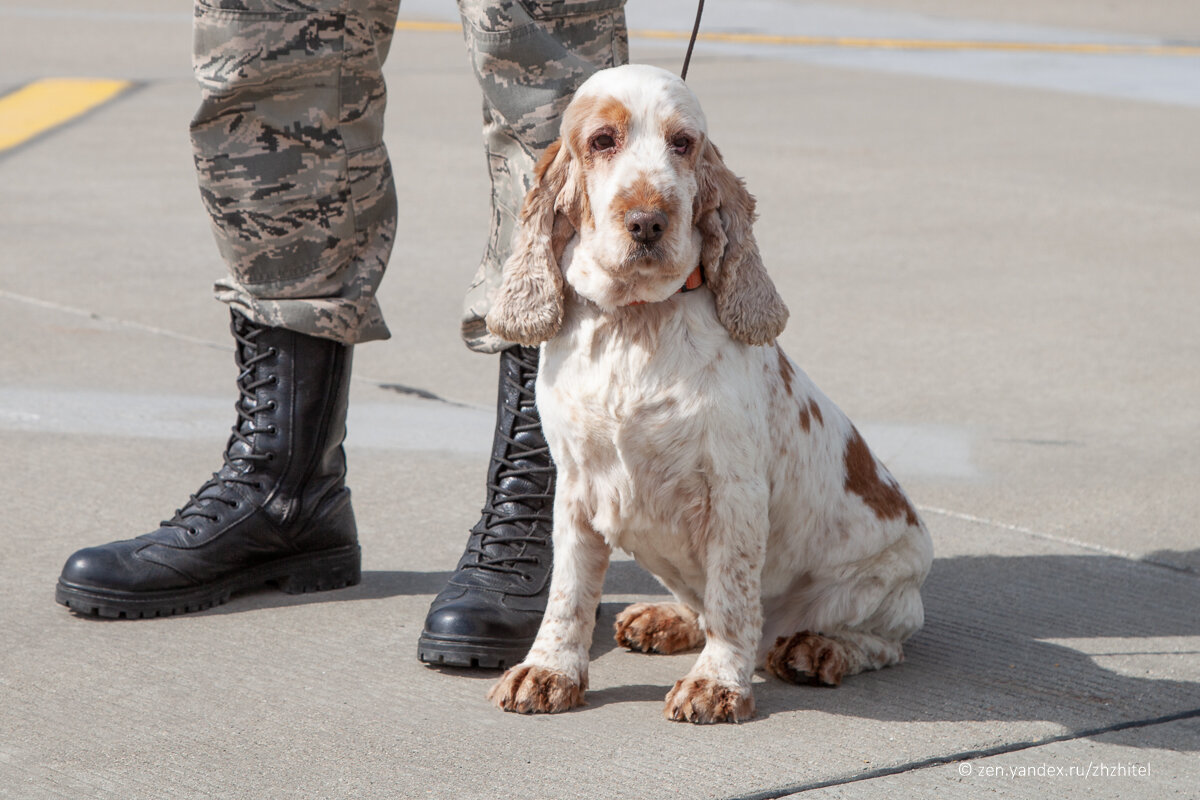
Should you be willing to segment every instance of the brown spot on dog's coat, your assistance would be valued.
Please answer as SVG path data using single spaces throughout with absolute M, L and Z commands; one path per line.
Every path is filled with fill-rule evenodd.
M 765 666 L 771 673 L 788 682 L 801 685 L 811 683 L 834 687 L 839 686 L 848 666 L 847 657 L 841 644 L 835 640 L 809 631 L 804 631 L 789 637 L 779 637 L 767 655 Z
M 563 118 L 562 130 L 570 130 L 571 148 L 589 167 L 594 161 L 597 154 L 593 153 L 590 146 L 593 137 L 599 133 L 606 133 L 614 138 L 617 151 L 622 146 L 628 135 L 631 113 L 623 103 L 613 97 L 583 97 L 569 107 L 570 113 Z
M 794 370 L 785 354 L 780 348 L 776 348 L 778 359 L 780 375 L 785 389 L 788 396 L 793 396 L 792 382 L 794 377 Z M 806 430 L 808 430 L 808 424 L 801 419 Z
M 651 182 L 643 176 L 639 176 L 617 194 L 612 204 L 612 218 L 622 223 L 626 214 L 631 210 L 659 211 L 665 213 L 671 223 L 679 224 L 678 203 L 655 188 Z
M 627 134 L 630 126 L 631 113 L 624 103 L 613 97 L 604 97 L 598 101 L 593 113 L 606 123 L 614 127 L 623 134 Z
M 893 479 L 882 477 L 878 471 L 875 459 L 856 428 L 852 427 L 845 451 L 845 463 L 846 469 L 845 490 L 859 495 L 881 521 L 905 516 L 909 525 L 918 525 L 918 517 L 908 500 Z
M 799 414 L 801 424 L 805 432 L 810 431 L 813 419 L 819 424 L 823 424 L 823 418 L 819 407 L 815 401 L 811 398 L 806 401 L 802 401 Z
M 810 398 L 808 402 L 808 405 L 812 415 L 818 424 L 823 424 L 823 417 L 818 405 L 814 399 Z

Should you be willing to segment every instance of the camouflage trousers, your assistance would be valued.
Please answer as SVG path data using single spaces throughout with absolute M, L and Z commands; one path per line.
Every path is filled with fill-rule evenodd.
M 395 238 L 398 197 L 382 134 L 386 93 L 381 69 L 392 41 L 399 0 L 196 0 L 194 70 L 202 91 L 202 103 L 190 126 L 200 190 L 230 275 L 216 284 L 216 296 L 258 322 L 353 344 L 390 336 L 376 297 Z M 493 353 L 507 346 L 484 329 L 489 291 L 495 288 L 536 158 L 557 136 L 559 118 L 571 94 L 594 70 L 628 61 L 622 0 L 458 0 L 470 59 L 482 89 L 485 147 L 492 188 L 492 220 L 484 256 L 466 297 L 462 325 L 464 339 L 470 348 Z

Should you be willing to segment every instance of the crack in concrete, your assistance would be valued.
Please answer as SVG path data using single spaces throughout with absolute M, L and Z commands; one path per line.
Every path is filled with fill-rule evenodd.
M 1034 741 L 1017 742 L 981 749 L 966 751 L 909 762 L 891 767 L 881 768 L 854 775 L 802 784 L 731 797 L 725 800 L 776 800 L 812 791 L 922 770 L 940 766 L 1023 751 L 1058 743 L 1093 737 L 1125 730 L 1149 727 L 1200 717 L 1200 708 L 1148 719 L 1127 721 L 1094 728 L 1070 732 Z

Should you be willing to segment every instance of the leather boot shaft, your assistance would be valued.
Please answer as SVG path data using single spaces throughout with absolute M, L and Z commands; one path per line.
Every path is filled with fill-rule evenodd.
M 225 531 L 236 514 L 222 499 L 235 493 L 246 501 L 244 509 L 261 515 L 282 532 L 290 549 L 306 550 L 357 543 L 353 518 L 327 519 L 326 506 L 348 505 L 349 491 L 345 486 L 346 461 L 343 449 L 353 348 L 280 328 L 261 327 L 234 311 L 231 328 L 236 344 L 239 398 L 235 404 L 237 418 L 227 445 L 222 468 L 174 518 L 146 537 L 192 548 Z M 305 523 L 317 519 L 327 520 L 318 530 Z
M 536 407 L 535 389 L 538 367 L 538 350 L 516 346 L 501 353 L 495 435 L 487 476 L 487 495 L 480 519 L 471 531 L 464 552 L 448 582 L 431 605 L 419 643 L 418 658 L 429 663 L 460 666 L 498 668 L 518 663 L 534 639 L 547 602 L 552 561 L 551 537 L 555 471 Z
M 236 417 L 219 470 L 168 520 L 148 534 L 78 551 L 66 562 L 56 593 L 57 600 L 79 612 L 114 617 L 157 616 L 196 610 L 224 602 L 233 592 L 267 583 L 291 592 L 335 588 L 359 582 L 361 559 L 349 489 L 345 486 L 346 464 L 344 443 L 352 349 L 336 342 L 254 323 L 234 310 L 231 325 L 238 371 Z
M 550 571 L 548 551 L 553 525 L 553 500 L 556 475 L 536 406 L 535 388 L 538 363 L 537 348 L 517 347 L 501 353 L 497 405 L 497 421 L 487 479 L 487 494 L 480 520 L 473 529 L 469 545 L 451 582 L 469 586 L 502 587 L 508 595 L 533 596 L 543 592 L 548 584 Z M 511 576 L 519 577 L 520 583 L 514 583 Z

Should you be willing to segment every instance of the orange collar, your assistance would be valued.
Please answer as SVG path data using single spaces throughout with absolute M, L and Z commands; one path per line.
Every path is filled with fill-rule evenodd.
M 698 265 L 689 275 L 684 283 L 675 294 L 685 293 L 699 288 L 704 282 L 704 275 L 702 265 Z M 633 306 L 646 304 L 648 301 L 633 301 L 627 305 Z

